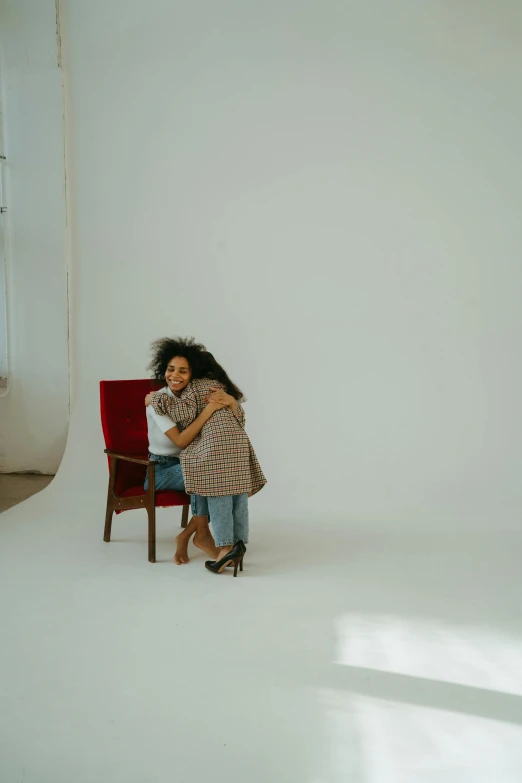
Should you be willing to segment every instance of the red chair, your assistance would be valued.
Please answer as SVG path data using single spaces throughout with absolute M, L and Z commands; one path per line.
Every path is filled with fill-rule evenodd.
M 142 380 L 100 381 L 101 420 L 109 464 L 109 480 L 104 535 L 104 542 L 110 542 L 113 512 L 120 513 L 129 509 L 146 508 L 148 516 L 148 560 L 153 564 L 156 559 L 156 507 L 182 506 L 182 528 L 187 526 L 190 501 L 188 494 L 177 491 L 155 491 L 155 461 L 149 459 L 147 425 L 144 401 L 147 392 L 163 387 L 164 382 L 147 379 Z M 145 492 L 144 483 L 148 471 L 149 489 Z

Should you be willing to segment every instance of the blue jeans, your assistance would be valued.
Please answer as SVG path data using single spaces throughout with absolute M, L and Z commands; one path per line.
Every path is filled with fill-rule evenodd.
M 163 456 L 150 454 L 150 458 L 158 462 L 155 468 L 155 487 L 156 491 L 167 490 L 173 490 L 184 491 L 185 488 L 183 475 L 179 458 L 171 456 Z M 148 473 L 144 485 L 146 491 L 148 488 Z
M 248 504 L 248 493 L 231 496 L 205 497 L 196 495 L 191 496 L 192 513 L 196 516 L 209 516 L 216 546 L 219 548 L 234 545 L 240 540 L 247 544 L 249 531 Z

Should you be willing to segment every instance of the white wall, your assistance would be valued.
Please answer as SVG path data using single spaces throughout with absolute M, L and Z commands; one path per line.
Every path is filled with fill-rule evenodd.
M 102 378 L 144 377 L 150 340 L 166 334 L 192 334 L 207 344 L 247 393 L 249 430 L 269 480 L 269 487 L 251 503 L 255 516 L 321 519 L 327 517 L 422 524 L 517 524 L 522 510 L 520 397 L 521 291 L 522 104 L 519 0 L 464 2 L 401 0 L 394 2 L 195 0 L 189 3 L 160 0 L 62 0 L 63 13 L 73 230 L 74 416 L 63 477 L 72 486 L 98 486 L 101 499 L 106 472 L 100 428 L 97 382 Z
M 8 241 L 7 252 L 8 274 L 8 335 L 10 351 L 10 390 L 0 401 L 0 472 L 32 470 L 47 473 L 56 473 L 64 451 L 67 434 L 69 403 L 64 152 L 62 83 L 57 40 L 55 0 L 1 0 L 0 8 L 1 77 L 4 136 Z

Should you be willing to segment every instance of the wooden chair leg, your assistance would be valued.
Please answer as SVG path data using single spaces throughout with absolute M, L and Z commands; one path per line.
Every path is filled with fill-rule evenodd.
M 106 542 L 110 542 L 111 538 L 112 519 L 114 511 L 112 507 L 112 503 L 110 499 L 108 499 L 106 513 L 105 521 L 104 534 L 103 540 Z
M 156 510 L 154 506 L 147 508 L 148 518 L 148 561 L 151 563 L 156 563 Z
M 156 562 L 156 519 L 155 496 L 155 464 L 147 467 L 149 486 L 147 501 L 148 525 L 148 560 L 151 564 Z
M 118 460 L 111 457 L 110 459 L 109 480 L 107 498 L 106 515 L 105 519 L 104 534 L 103 540 L 110 543 L 111 537 L 112 520 L 114 511 L 113 496 Z
M 189 507 L 190 506 L 187 505 L 183 506 L 182 515 L 181 528 L 186 528 L 188 524 Z

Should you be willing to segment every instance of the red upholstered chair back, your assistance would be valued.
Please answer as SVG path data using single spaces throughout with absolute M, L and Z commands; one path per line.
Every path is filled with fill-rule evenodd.
M 148 379 L 131 380 L 100 381 L 101 419 L 106 448 L 116 452 L 148 459 L 148 439 L 146 415 L 144 400 L 147 393 L 161 388 L 166 382 Z M 134 463 L 119 461 L 115 490 L 118 495 L 133 486 L 143 485 L 146 470 L 145 466 Z

